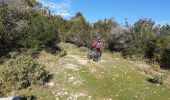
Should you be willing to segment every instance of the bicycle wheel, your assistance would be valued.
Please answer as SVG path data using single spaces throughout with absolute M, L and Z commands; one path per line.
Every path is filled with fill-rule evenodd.
M 98 62 L 99 58 L 98 60 L 98 53 L 97 49 L 94 49 L 93 56 L 93 60 L 94 62 Z
M 87 54 L 87 59 L 91 60 L 92 58 L 92 51 L 89 50 Z

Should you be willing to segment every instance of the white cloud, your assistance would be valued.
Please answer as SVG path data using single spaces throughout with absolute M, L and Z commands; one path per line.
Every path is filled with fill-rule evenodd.
M 42 3 L 44 7 L 48 7 L 51 11 L 52 10 L 54 14 L 59 15 L 60 15 L 65 18 L 72 16 L 71 10 L 71 6 L 72 4 L 70 0 L 61 0 L 59 3 L 58 0 L 53 1 L 55 0 L 51 1 L 53 0 L 37 0 Z
M 71 12 L 70 12 L 67 10 L 61 10 L 57 12 L 55 12 L 53 13 L 57 15 L 61 15 L 61 16 L 66 18 L 67 17 L 72 16 Z

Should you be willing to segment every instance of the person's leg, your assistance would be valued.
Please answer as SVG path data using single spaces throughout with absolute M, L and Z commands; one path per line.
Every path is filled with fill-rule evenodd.
M 93 48 L 93 56 L 97 55 L 95 54 L 99 52 L 98 51 L 96 48 Z
M 100 49 L 100 59 L 102 54 L 101 50 Z
M 102 53 L 100 49 L 98 49 L 99 57 L 100 59 L 102 54 Z

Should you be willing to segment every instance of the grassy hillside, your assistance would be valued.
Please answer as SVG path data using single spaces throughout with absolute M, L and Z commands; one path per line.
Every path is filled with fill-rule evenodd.
M 12 91 L 9 95 L 32 95 L 36 96 L 38 100 L 63 100 L 67 99 L 72 100 L 76 99 L 81 100 L 136 100 L 170 100 L 170 92 L 169 83 L 165 80 L 165 85 L 159 85 L 151 83 L 147 80 L 155 73 L 161 74 L 161 70 L 157 71 L 150 68 L 151 67 L 144 62 L 140 61 L 132 61 L 123 59 L 118 53 L 113 54 L 113 53 L 104 52 L 101 61 L 97 63 L 86 59 L 87 52 L 85 48 L 77 48 L 75 45 L 63 43 L 60 43 L 59 46 L 67 51 L 67 55 L 61 58 L 56 55 L 52 55 L 45 52 L 41 52 L 38 61 L 45 65 L 46 65 L 46 69 L 50 71 L 53 75 L 53 79 L 48 83 L 44 86 L 32 86 L 24 90 Z M 168 77 L 167 73 L 165 76 Z

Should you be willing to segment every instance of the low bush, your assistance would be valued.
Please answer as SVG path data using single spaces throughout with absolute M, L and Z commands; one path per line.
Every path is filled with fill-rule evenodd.
M 157 84 L 163 85 L 163 76 L 157 75 L 155 76 L 151 79 L 148 80 L 151 82 Z
M 163 54 L 161 65 L 163 68 L 170 69 L 170 49 L 166 49 Z
M 80 47 L 79 51 L 82 52 L 87 52 L 88 49 L 86 47 L 82 46 L 83 47 Z
M 35 49 L 32 49 L 28 50 L 27 55 L 29 55 L 34 58 L 37 58 L 39 54 L 39 51 L 38 50 L 34 48 Z
M 41 85 L 49 79 L 51 75 L 45 70 L 43 65 L 40 64 L 31 57 L 30 56 L 20 55 L 14 59 L 10 59 L 9 61 L 5 63 L 1 72 L 3 81 L 6 86 L 13 86 L 15 88 L 19 89 L 26 88 L 32 84 Z
M 149 60 L 149 62 L 147 62 L 151 67 L 152 68 L 160 68 L 160 67 L 159 63 L 153 60 Z
M 156 75 L 153 79 L 153 82 L 158 84 L 163 85 L 163 77 L 161 76 Z
M 23 95 L 18 97 L 21 98 L 18 100 L 37 100 L 37 98 L 35 96 L 31 95 Z
M 67 51 L 63 49 L 60 49 L 62 50 L 58 53 L 59 57 L 63 57 L 67 55 Z

